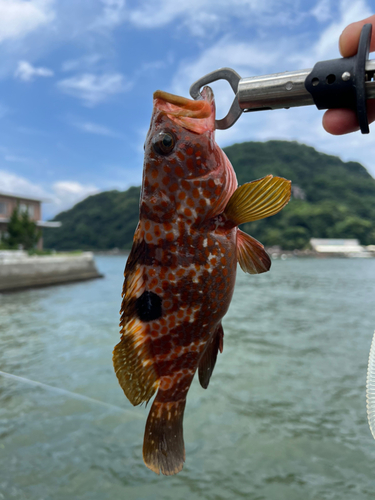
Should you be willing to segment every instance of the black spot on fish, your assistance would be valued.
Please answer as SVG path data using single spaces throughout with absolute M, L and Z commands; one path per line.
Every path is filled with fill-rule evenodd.
M 135 302 L 136 311 L 138 316 L 141 321 L 147 322 L 158 319 L 162 316 L 162 299 L 158 295 L 154 293 L 149 291 L 145 291 Z

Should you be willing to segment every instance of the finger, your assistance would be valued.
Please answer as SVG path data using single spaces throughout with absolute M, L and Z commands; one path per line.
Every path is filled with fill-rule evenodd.
M 326 131 L 334 135 L 340 135 L 352 132 L 359 130 L 358 120 L 354 111 L 349 109 L 329 109 L 323 116 L 323 126 Z
M 329 109 L 323 116 L 323 126 L 326 131 L 334 135 L 341 135 L 356 131 L 360 129 L 355 111 L 348 109 Z M 371 101 L 367 101 L 367 108 L 368 122 L 370 123 L 375 120 L 375 102 Z
M 373 30 L 370 47 L 370 52 L 375 50 L 375 14 L 365 19 L 351 24 L 346 27 L 342 33 L 339 40 L 339 46 L 340 52 L 343 57 L 349 57 L 355 55 L 357 52 L 361 30 L 364 25 L 369 23 L 373 25 Z

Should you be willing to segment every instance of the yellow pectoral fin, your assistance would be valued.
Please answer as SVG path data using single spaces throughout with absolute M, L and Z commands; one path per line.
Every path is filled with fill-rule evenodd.
M 268 217 L 277 214 L 288 202 L 291 195 L 291 181 L 285 179 L 280 177 L 275 177 L 269 175 L 261 179 L 247 183 L 237 188 L 231 197 L 224 211 L 225 216 L 237 225 L 247 222 L 249 222 Z
M 266 272 L 271 268 L 271 261 L 262 244 L 247 234 L 238 229 L 237 236 L 237 253 L 238 261 L 243 271 L 252 274 L 258 274 Z

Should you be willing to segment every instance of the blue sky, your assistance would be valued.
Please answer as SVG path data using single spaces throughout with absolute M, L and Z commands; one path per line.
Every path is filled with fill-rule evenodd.
M 48 199 L 43 208 L 46 219 L 93 193 L 110 189 L 122 190 L 141 183 L 144 139 L 150 122 L 153 92 L 158 89 L 187 96 L 191 83 L 208 72 L 224 66 L 232 67 L 243 77 L 308 68 L 318 61 L 339 57 L 338 38 L 345 25 L 375 13 L 375 0 L 199 0 L 27 0 L 0 0 L 0 190 Z M 271 139 L 297 140 L 324 152 L 360 162 L 375 176 L 375 129 L 368 137 L 357 133 L 342 137 L 329 136 L 321 127 L 322 112 L 311 107 L 246 114 L 230 130 L 217 132 L 217 141 L 222 146 L 250 140 L 265 141 Z M 219 118 L 225 114 L 233 98 L 232 90 L 225 83 L 213 84 Z M 249 180 L 253 179 L 249 164 Z

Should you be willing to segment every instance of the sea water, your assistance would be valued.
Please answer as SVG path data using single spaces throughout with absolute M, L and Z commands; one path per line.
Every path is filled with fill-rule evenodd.
M 0 499 L 41 500 L 102 500 L 106 499 L 143 500 L 261 499 L 274 500 L 327 499 L 354 500 L 373 499 L 375 492 L 375 445 L 366 420 L 365 388 L 367 359 L 375 324 L 375 259 L 292 259 L 273 261 L 271 272 L 258 276 L 245 275 L 240 269 L 232 304 L 224 322 L 224 353 L 220 354 L 208 390 L 202 389 L 196 379 L 189 391 L 184 422 L 186 461 L 183 471 L 172 477 L 157 476 L 144 466 L 142 458 L 143 433 L 148 411 L 144 406 L 133 408 L 119 386 L 112 367 L 112 349 L 119 339 L 118 323 L 125 256 L 97 257 L 98 267 L 105 279 L 0 295 L 0 371 L 22 378 L 9 378 L 0 374 Z M 34 385 L 24 379 L 35 381 L 45 385 Z M 68 391 L 86 397 L 71 396 Z M 46 385 L 62 389 L 55 391 Z

